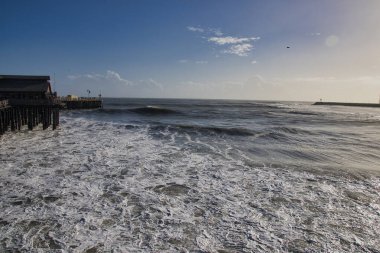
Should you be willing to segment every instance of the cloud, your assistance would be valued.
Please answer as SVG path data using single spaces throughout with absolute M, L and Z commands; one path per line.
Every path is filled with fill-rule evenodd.
M 216 28 L 209 28 L 203 29 L 205 28 L 191 26 L 187 26 L 187 29 L 192 32 L 206 33 L 213 34 L 216 36 L 222 36 L 223 34 L 221 30 L 222 29 Z
M 121 77 L 117 72 L 109 70 L 107 70 L 107 72 L 105 76 L 106 81 L 107 80 L 111 80 L 122 83 L 122 84 L 127 85 L 133 85 L 131 81 L 121 78 Z
M 334 35 L 331 35 L 327 37 L 325 41 L 325 44 L 329 47 L 333 47 L 339 43 L 339 39 L 338 37 Z
M 69 75 L 67 76 L 69 80 L 75 80 L 83 78 L 95 80 L 97 80 L 103 77 L 104 79 L 104 76 L 97 74 L 92 73 L 92 74 L 75 75 Z
M 204 29 L 197 27 L 189 26 L 186 28 L 190 31 L 194 32 L 198 32 L 203 33 L 204 31 Z
M 65 89 L 65 91 L 59 90 L 60 95 L 73 94 L 87 96 L 86 90 L 91 90 L 91 94 L 96 94 L 101 91 L 103 97 L 156 97 L 201 98 L 260 99 L 269 100 L 317 101 L 321 98 L 325 101 L 375 102 L 379 100 L 377 95 L 380 88 L 380 75 L 368 76 L 353 76 L 349 77 L 319 76 L 269 77 L 258 75 L 246 76 L 228 80 L 189 80 L 181 82 L 169 83 L 163 84 L 152 78 L 131 81 L 122 76 L 117 71 L 109 70 L 104 73 L 96 73 L 72 75 L 67 76 L 66 85 L 58 88 Z M 191 62 L 196 64 L 196 60 Z
M 257 64 L 257 61 L 256 60 L 252 60 L 251 63 L 252 64 Z
M 67 86 L 65 87 L 67 94 L 73 94 L 84 95 L 84 93 L 87 89 L 95 92 L 100 91 L 102 92 L 104 96 L 115 97 L 158 97 L 163 95 L 164 86 L 159 82 L 151 78 L 134 81 L 129 80 L 122 77 L 118 72 L 111 70 L 107 70 L 104 74 L 95 73 L 87 74 L 71 75 L 67 76 L 68 80 L 69 80 Z
M 219 29 L 209 28 L 209 31 L 215 35 L 216 36 L 222 36 L 223 34 L 223 32 L 218 28 Z
M 178 61 L 179 63 L 184 64 L 190 63 L 201 64 L 206 64 L 209 62 L 204 60 L 199 60 L 195 61 L 184 59 L 182 59 Z
M 246 43 L 245 44 L 241 44 L 233 45 L 228 49 L 223 51 L 225 53 L 234 54 L 240 56 L 247 56 L 249 52 L 253 49 L 253 45 Z
M 151 78 L 147 79 L 140 80 L 134 84 L 144 89 L 153 90 L 151 89 L 156 89 L 163 90 L 164 87 L 163 86 L 161 83 Z
M 253 45 L 252 42 L 260 39 L 260 37 L 247 37 L 243 38 L 228 36 L 224 36 L 226 37 L 212 37 L 208 38 L 208 41 L 214 43 L 219 46 L 229 46 L 228 48 L 221 51 L 222 53 L 233 54 L 239 56 L 247 56 L 252 49 L 253 49 Z
M 213 28 L 204 29 L 199 27 L 188 26 L 187 29 L 193 32 L 200 32 L 206 34 L 202 38 L 208 41 L 206 42 L 212 43 L 221 48 L 220 52 L 227 54 L 233 54 L 239 56 L 247 56 L 253 48 L 253 42 L 259 40 L 261 37 L 245 37 L 223 36 L 225 34 L 218 27 L 217 29 Z M 180 63 L 185 63 L 184 61 Z
M 111 70 L 107 70 L 105 74 L 94 74 L 96 73 L 89 74 L 75 75 L 71 75 L 67 76 L 69 80 L 77 80 L 84 79 L 96 81 L 110 81 L 120 83 L 126 85 L 132 85 L 132 82 L 128 80 L 121 78 L 121 76 L 116 72 Z
M 227 36 L 225 37 L 214 37 L 208 38 L 209 43 L 210 42 L 213 42 L 218 45 L 234 44 L 245 43 L 256 40 L 260 39 L 260 37 L 254 38 L 256 37 L 248 38 L 242 38 Z

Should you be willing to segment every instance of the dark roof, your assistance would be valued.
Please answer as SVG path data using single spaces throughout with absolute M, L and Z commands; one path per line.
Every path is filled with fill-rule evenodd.
M 50 84 L 48 80 L 50 80 L 50 76 L 30 76 L 8 75 L 0 75 L 0 92 L 45 92 L 50 91 Z
M 0 75 L 0 80 L 3 79 L 23 79 L 21 80 L 27 79 L 32 80 L 30 79 L 36 80 L 34 79 L 43 80 L 50 80 L 50 76 L 39 76 L 23 75 Z

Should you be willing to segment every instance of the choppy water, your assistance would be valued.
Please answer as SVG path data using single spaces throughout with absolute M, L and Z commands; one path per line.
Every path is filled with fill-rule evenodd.
M 307 103 L 256 102 L 248 101 L 108 99 L 103 110 L 63 112 L 59 131 L 25 130 L 15 134 L 5 134 L 0 140 L 0 252 L 263 252 L 380 252 L 380 110 L 375 108 L 329 107 L 313 106 Z

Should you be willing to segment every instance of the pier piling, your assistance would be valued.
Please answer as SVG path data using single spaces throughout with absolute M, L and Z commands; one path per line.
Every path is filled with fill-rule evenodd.
M 12 131 L 21 130 L 22 126 L 27 126 L 29 130 L 32 130 L 41 123 L 43 131 L 51 126 L 53 130 L 57 129 L 59 122 L 59 109 L 60 105 L 51 100 L 45 101 L 25 101 L 21 104 L 22 103 L 15 103 L 12 105 L 6 100 L 0 100 L 0 136 L 10 129 Z

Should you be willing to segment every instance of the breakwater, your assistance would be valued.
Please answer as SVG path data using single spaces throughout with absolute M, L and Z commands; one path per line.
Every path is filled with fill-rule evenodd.
M 336 102 L 317 102 L 312 105 L 319 105 L 336 106 L 346 106 L 363 107 L 380 107 L 380 104 L 372 103 L 354 103 Z
M 40 124 L 42 124 L 43 131 L 51 126 L 54 131 L 59 124 L 59 109 L 60 105 L 57 101 L 49 99 L 45 100 L 10 100 L 12 101 L 4 100 L 0 100 L 0 135 L 4 134 L 5 132 L 9 130 L 13 131 L 20 130 L 23 126 L 27 126 L 29 130 L 31 130 Z

